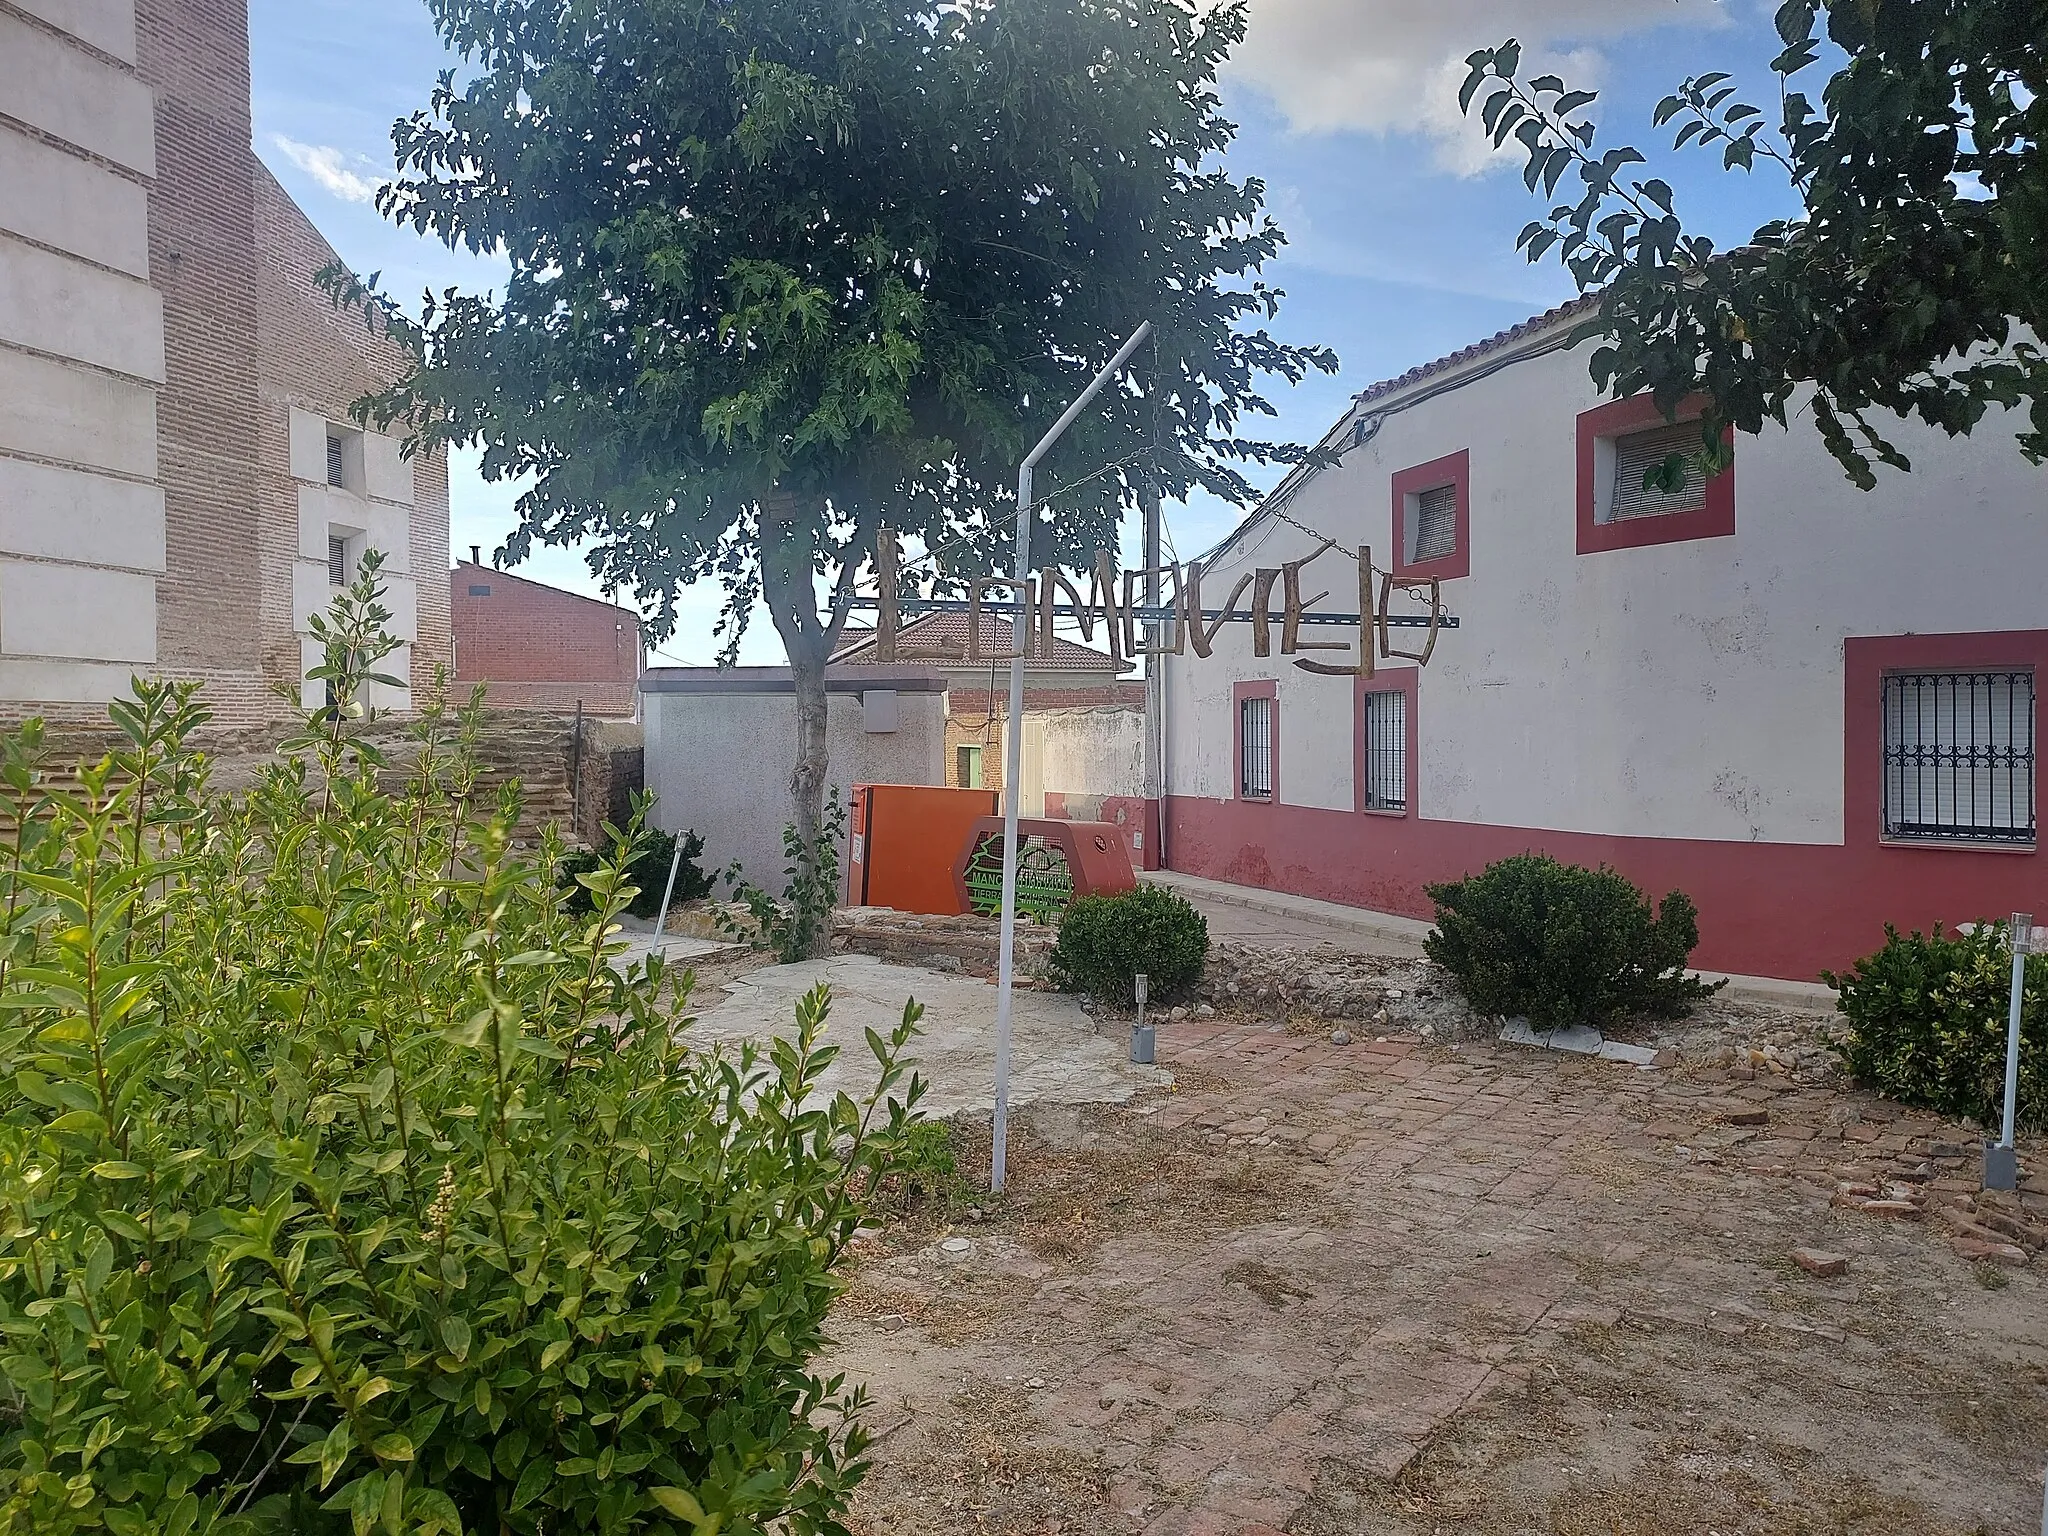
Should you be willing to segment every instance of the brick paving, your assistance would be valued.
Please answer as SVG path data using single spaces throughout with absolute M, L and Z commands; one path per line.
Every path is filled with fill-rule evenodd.
M 1516 1465 L 1523 1496 L 1553 1511 L 1591 1476 L 1621 1486 L 1762 1437 L 1770 1452 L 1729 1464 L 1765 1509 L 1848 1495 L 1833 1456 L 1845 1413 L 1889 1393 L 1924 1408 L 1864 1426 L 1855 1485 L 1897 1502 L 1891 1530 L 2031 1532 L 2048 1448 L 2048 1307 L 2041 1306 L 2048 1185 L 1974 1203 L 1975 1147 L 1961 1128 L 1875 1100 L 1741 1069 L 1653 1071 L 1498 1047 L 1446 1051 L 1399 1039 L 1334 1046 L 1324 1037 L 1218 1018 L 1162 1029 L 1159 1054 L 1184 1089 L 1018 1133 L 1006 1207 L 958 1230 L 972 1240 L 964 1256 L 906 1239 L 881 1245 L 863 1276 L 868 1305 L 846 1312 L 840 1364 L 872 1384 L 890 1422 L 860 1513 L 869 1532 L 1099 1529 L 1167 1536 L 1469 1528 L 1402 1523 L 1451 1430 L 1618 1353 L 1633 1396 L 1570 1455 Z M 1987 1285 L 1966 1246 L 1997 1240 L 2021 1262 Z M 1846 1257 L 1840 1277 L 1804 1274 L 1792 1256 L 1802 1246 Z M 1057 1184 L 1063 1204 L 1034 1211 L 1034 1190 Z M 1672 1504 L 1665 1529 L 1693 1530 Z

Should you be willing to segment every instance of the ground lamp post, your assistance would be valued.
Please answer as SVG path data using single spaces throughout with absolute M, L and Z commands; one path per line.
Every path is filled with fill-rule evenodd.
M 1034 468 L 1152 332 L 1150 321 L 1138 328 L 1021 463 L 1019 470 L 1012 601 L 1013 620 L 1004 780 L 1005 817 L 1001 893 L 996 1063 L 991 1192 L 1001 1193 L 1005 1179 L 1018 858 L 1021 763 L 1021 737 L 1026 651 L 1031 618 L 1023 598 L 1030 570 L 1030 535 Z

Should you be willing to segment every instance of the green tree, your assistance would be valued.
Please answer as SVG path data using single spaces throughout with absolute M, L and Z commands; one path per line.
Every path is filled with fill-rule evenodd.
M 1526 150 L 1525 182 L 1549 198 L 1571 174 L 1580 192 L 1522 230 L 1518 244 L 1533 262 L 1555 253 L 1584 290 L 1600 289 L 1599 315 L 1585 329 L 1608 339 L 1590 360 L 1594 381 L 1618 396 L 1650 391 L 1670 417 L 1687 395 L 1704 395 L 1701 459 L 1721 468 L 1725 427 L 1756 433 L 1767 418 L 1783 424 L 1796 391 L 1811 386 L 1813 413 L 1829 450 L 1861 488 L 1875 485 L 1873 462 L 1912 467 L 1871 417 L 1882 411 L 1967 435 L 1995 405 L 2030 410 L 2018 444 L 2033 462 L 2048 455 L 2048 217 L 2048 0 L 1789 0 L 1777 10 L 1779 119 L 1775 131 L 1722 71 L 1689 78 L 1655 110 L 1657 125 L 1676 123 L 1675 146 L 1715 146 L 1727 170 L 1768 167 L 1786 176 L 1804 207 L 1799 216 L 1762 225 L 1747 244 L 1724 252 L 1682 223 L 1668 183 L 1634 170 L 1646 157 L 1626 145 L 1599 152 L 1587 109 L 1596 97 L 1550 74 L 1522 82 L 1516 42 L 1471 54 L 1462 100 L 1501 146 L 1514 137 Z M 1831 43 L 1841 56 L 1817 103 L 1798 87 Z M 1683 470 L 1676 457 L 1654 474 L 1673 481 Z
M 368 409 L 433 441 L 483 443 L 487 478 L 532 477 L 503 555 L 516 562 L 538 543 L 589 541 L 592 570 L 643 593 L 656 639 L 671 630 L 680 588 L 716 578 L 727 596 L 718 628 L 730 659 L 757 597 L 771 614 L 795 675 L 800 748 L 791 783 L 798 835 L 815 858 L 826 769 L 824 671 L 880 526 L 948 551 L 952 572 L 997 569 L 1017 459 L 1125 335 L 1150 318 L 1159 338 L 1134 375 L 1070 434 L 1042 482 L 1052 488 L 1033 536 L 1040 563 L 1084 564 L 1139 496 L 1205 490 L 1241 504 L 1254 494 L 1240 468 L 1302 456 L 1241 432 L 1245 416 L 1271 413 L 1257 382 L 1336 366 L 1326 349 L 1285 345 L 1263 329 L 1282 296 L 1256 276 L 1283 241 L 1256 179 L 1234 180 L 1219 165 L 1235 128 L 1220 115 L 1215 72 L 1246 27 L 1242 0 L 1209 10 L 1192 0 L 1006 0 L 998 6 L 880 0 L 429 0 L 441 35 L 471 72 L 443 77 L 428 109 L 393 129 L 401 176 L 379 199 L 386 215 L 458 247 L 507 253 L 513 269 L 503 295 L 430 294 L 416 320 L 378 307 L 418 359 L 413 374 Z

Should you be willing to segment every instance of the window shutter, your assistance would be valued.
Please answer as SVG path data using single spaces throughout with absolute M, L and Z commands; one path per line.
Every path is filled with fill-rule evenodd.
M 1705 503 L 1705 481 L 1696 465 L 1688 461 L 1683 487 L 1675 494 L 1645 487 L 1645 474 L 1675 453 L 1694 459 L 1703 448 L 1698 422 L 1690 421 L 1660 426 L 1616 438 L 1614 446 L 1614 482 L 1610 492 L 1608 521 L 1617 521 L 1703 510 Z
M 1415 523 L 1408 560 L 1412 563 L 1427 562 L 1448 557 L 1456 552 L 1457 486 L 1453 484 L 1433 488 L 1417 494 Z
M 349 572 L 347 554 L 347 540 L 343 537 L 330 535 L 328 539 L 328 572 L 331 586 L 342 587 L 349 584 Z
M 339 436 L 331 434 L 326 437 L 326 465 L 327 481 L 330 486 L 343 487 L 345 483 L 344 470 L 343 441 Z

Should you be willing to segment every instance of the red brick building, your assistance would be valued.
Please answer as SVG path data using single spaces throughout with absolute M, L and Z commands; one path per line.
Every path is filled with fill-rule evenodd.
M 454 649 L 454 677 L 459 685 L 487 682 L 492 703 L 504 707 L 573 709 L 579 701 L 587 714 L 626 719 L 636 714 L 643 651 L 639 617 L 634 610 L 515 576 L 480 563 L 480 550 L 472 546 L 472 560 L 458 563 L 450 574 L 450 604 Z

